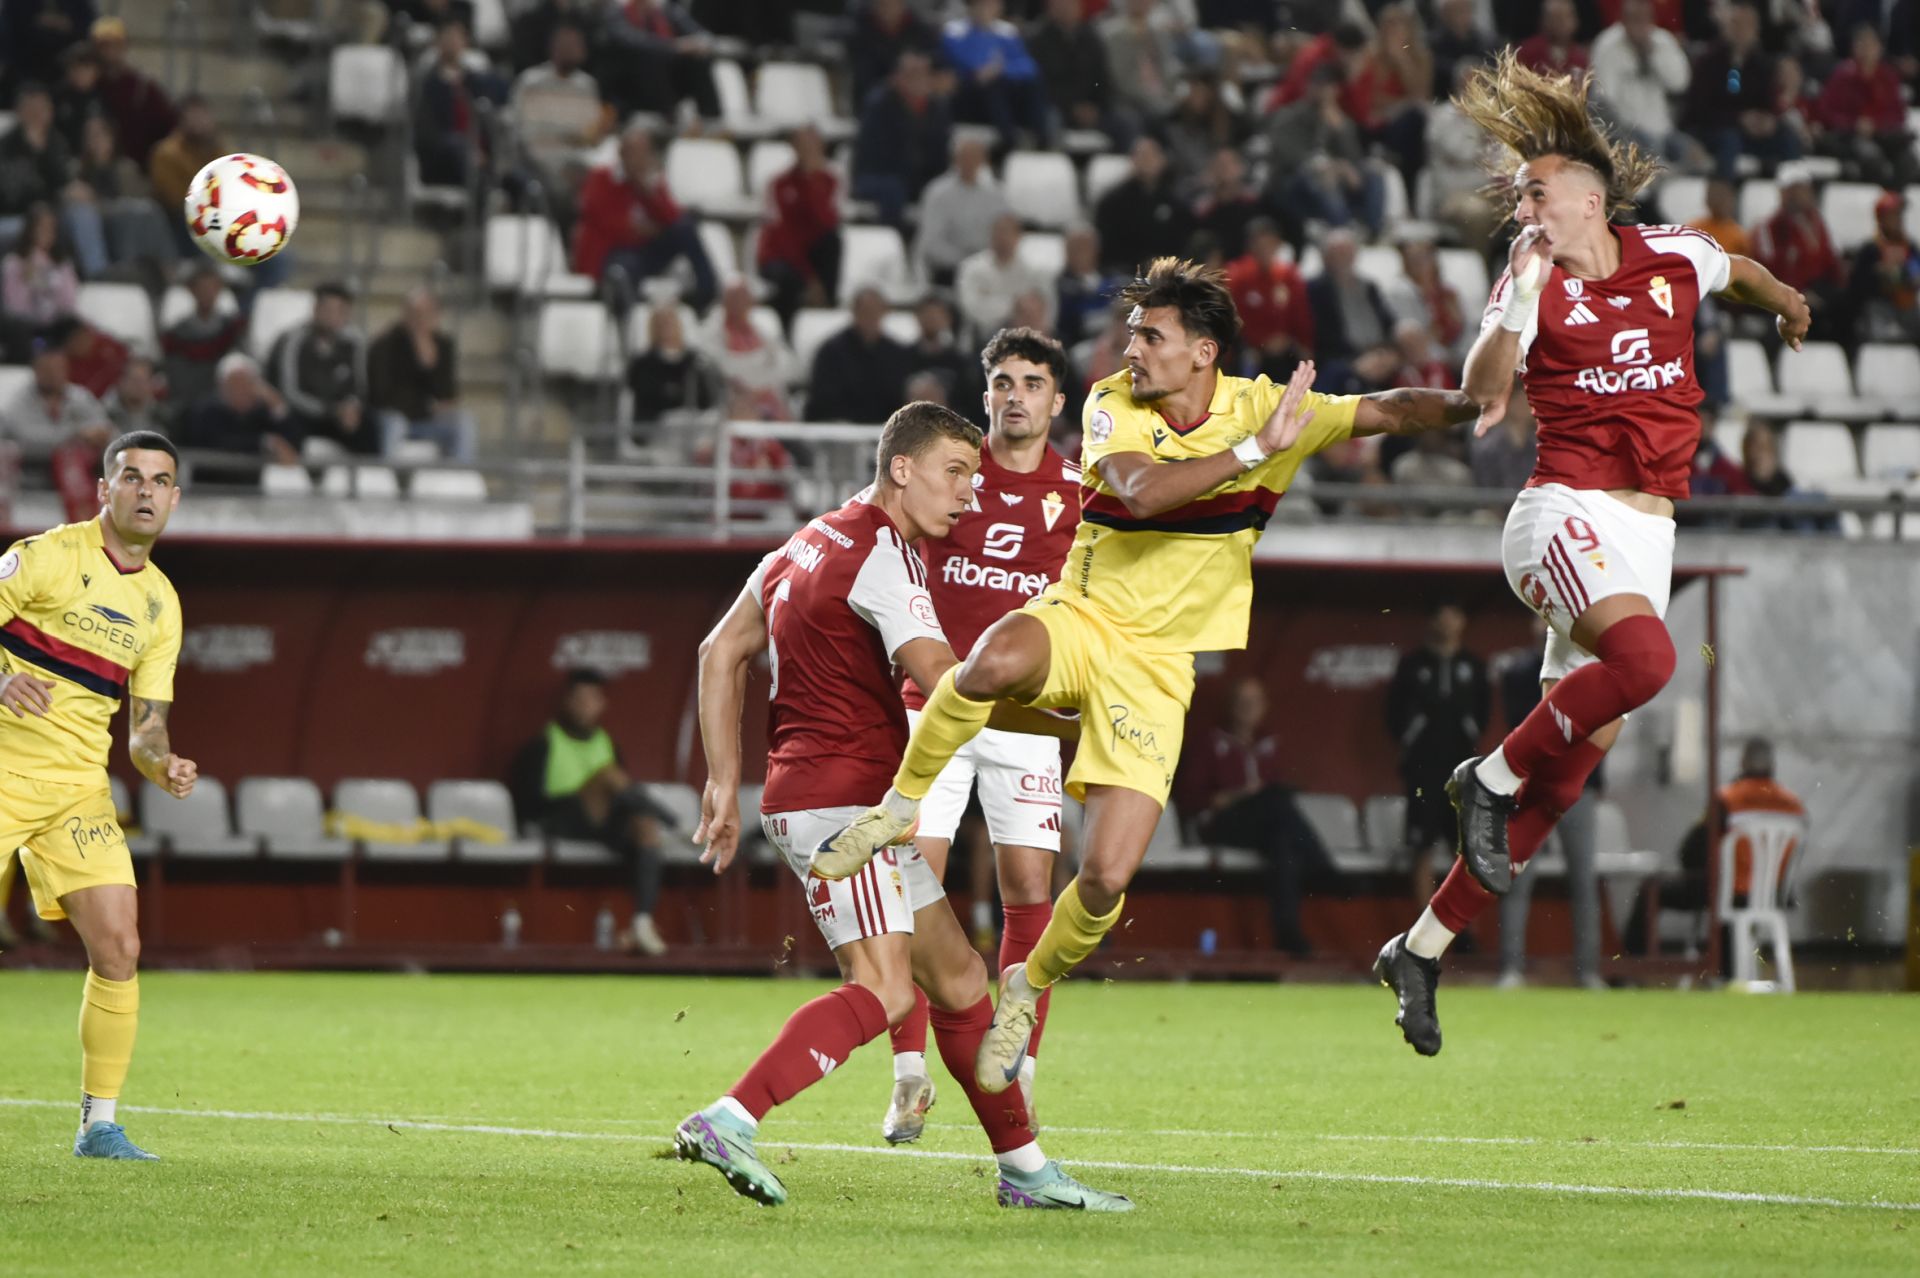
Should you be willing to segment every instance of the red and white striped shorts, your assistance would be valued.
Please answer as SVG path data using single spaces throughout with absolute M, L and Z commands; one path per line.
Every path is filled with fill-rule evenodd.
M 845 880 L 827 881 L 810 873 L 810 858 L 816 846 L 861 815 L 866 808 L 849 806 L 762 815 L 762 824 L 768 840 L 801 880 L 810 913 L 830 948 L 835 949 L 854 941 L 894 933 L 913 934 L 915 911 L 940 899 L 945 893 L 917 851 L 910 847 L 886 848 L 857 874 Z

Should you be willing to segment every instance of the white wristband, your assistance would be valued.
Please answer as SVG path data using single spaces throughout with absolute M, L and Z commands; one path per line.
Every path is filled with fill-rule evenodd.
M 1537 291 L 1524 294 L 1516 293 L 1509 301 L 1500 318 L 1500 327 L 1510 332 L 1521 333 L 1534 318 L 1541 294 Z
M 1268 454 L 1263 451 L 1256 436 L 1250 436 L 1232 446 L 1231 450 L 1245 470 L 1252 470 L 1267 460 Z

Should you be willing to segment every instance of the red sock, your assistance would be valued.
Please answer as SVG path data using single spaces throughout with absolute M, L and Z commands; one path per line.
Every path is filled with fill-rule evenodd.
M 892 1053 L 913 1052 L 924 1053 L 926 1049 L 929 1005 L 926 995 L 916 986 L 914 990 L 915 998 L 914 1008 L 901 1023 L 890 1030 Z
M 975 1081 L 975 1061 L 981 1043 L 991 1023 L 993 1008 L 990 998 L 983 996 L 975 1006 L 960 1012 L 949 1012 L 936 1007 L 931 1009 L 930 1018 L 939 1053 L 949 1073 L 963 1087 L 996 1155 L 1030 1143 L 1034 1138 L 1024 1100 L 1017 1086 L 995 1095 L 982 1092 Z
M 1517 806 L 1507 825 L 1511 859 L 1516 868 L 1530 861 L 1563 814 L 1579 799 L 1588 777 L 1604 756 L 1605 751 L 1583 739 L 1570 750 L 1548 761 L 1544 766 L 1527 777 L 1517 797 Z M 1485 906 L 1495 899 L 1474 881 L 1462 862 L 1457 860 L 1430 903 L 1438 920 L 1456 934 L 1466 929 Z
M 811 1085 L 820 1081 L 860 1046 L 876 1038 L 888 1028 L 886 1010 L 876 995 L 861 986 L 846 984 L 805 1004 L 789 1018 L 779 1035 L 728 1093 L 758 1120 L 772 1108 L 787 1101 Z
M 1052 915 L 1052 903 L 1023 905 L 1003 904 L 1004 925 L 999 953 L 999 971 L 1028 958 L 1044 931 Z M 1036 1057 L 1050 1007 L 1051 991 L 1050 986 L 1038 1001 L 1037 1021 L 1027 1048 L 1027 1055 Z
M 1675 670 L 1676 653 L 1662 620 L 1639 614 L 1613 624 L 1595 643 L 1598 663 L 1582 667 L 1561 680 L 1502 744 L 1505 760 L 1515 774 L 1525 779 L 1611 721 L 1649 702 L 1666 684 Z

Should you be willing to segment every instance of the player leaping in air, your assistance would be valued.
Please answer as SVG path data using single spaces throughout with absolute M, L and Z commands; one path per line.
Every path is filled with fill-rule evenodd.
M 23 539 L 0 557 L 0 848 L 22 847 L 21 861 L 40 917 L 71 920 L 86 949 L 89 964 L 79 1022 L 82 1057 L 82 1117 L 72 1152 L 82 1157 L 152 1161 L 116 1124 L 116 1106 L 132 1057 L 139 1013 L 137 904 L 133 866 L 105 773 L 114 716 L 122 699 L 131 696 L 130 755 L 140 774 L 175 798 L 186 798 L 196 782 L 197 765 L 172 753 L 167 725 L 174 671 L 183 633 L 178 596 L 149 556 L 179 500 L 177 450 L 163 435 L 142 430 L 118 438 L 105 451 L 99 517 Z
M 997 622 L 934 687 L 885 799 L 818 844 L 814 871 L 834 881 L 858 874 L 881 850 L 911 837 L 922 801 L 949 759 L 980 732 L 999 699 L 1080 712 L 1083 730 L 1066 789 L 1087 806 L 1080 874 L 1057 898 L 1050 921 L 1027 961 L 1004 969 L 992 1028 L 980 1048 L 976 1080 L 983 1089 L 1001 1091 L 1015 1082 L 1043 993 L 1091 954 L 1115 923 L 1170 791 L 1194 682 L 1194 653 L 1245 647 L 1252 590 L 1251 550 L 1304 458 L 1352 435 L 1417 432 L 1468 420 L 1475 408 L 1461 393 L 1401 388 L 1363 397 L 1330 397 L 1312 393 L 1313 365 L 1303 364 L 1284 388 L 1219 372 L 1241 326 L 1221 274 L 1170 256 L 1155 261 L 1121 293 L 1130 311 L 1127 369 L 1096 384 L 1083 410 L 1084 516 L 1060 577 L 1040 598 Z
M 1439 956 L 1490 900 L 1507 892 L 1618 735 L 1624 715 L 1654 698 L 1674 672 L 1677 655 L 1663 621 L 1670 595 L 1675 500 L 1687 496 L 1702 394 L 1694 373 L 1693 328 L 1696 308 L 1707 293 L 1771 311 L 1783 340 L 1797 350 L 1809 329 L 1805 298 L 1748 258 L 1729 254 L 1707 234 L 1686 227 L 1613 224 L 1656 174 L 1657 163 L 1636 147 L 1610 138 L 1588 113 L 1588 78 L 1546 77 L 1519 64 L 1509 52 L 1471 78 L 1458 105 L 1499 143 L 1519 231 L 1465 366 L 1465 389 L 1482 410 L 1480 431 L 1500 421 L 1518 369 L 1538 421 L 1538 464 L 1505 522 L 1501 559 L 1512 590 L 1551 625 L 1543 671 L 1546 699 L 1485 758 L 1463 761 L 1447 787 L 1459 814 L 1459 859 L 1412 929 L 1386 943 L 1374 970 L 1399 998 L 1397 1022 L 1415 1051 L 1431 1056 L 1442 1047 L 1434 1000 Z
M 845 984 L 803 1006 L 728 1093 L 683 1122 L 674 1135 L 679 1156 L 715 1167 L 738 1192 L 768 1206 L 786 1201 L 786 1190 L 754 1149 L 758 1124 L 768 1111 L 826 1077 L 856 1049 L 898 1024 L 914 1009 L 916 983 L 932 1003 L 932 1026 L 944 1061 L 966 1091 L 1000 1166 L 998 1201 L 1008 1207 L 1126 1211 L 1130 1200 L 1080 1184 L 1042 1154 L 1019 1098 L 991 1098 L 972 1083 L 974 1058 L 992 1017 L 985 964 L 967 940 L 936 877 L 913 849 L 870 860 L 859 873 L 830 883 L 808 873 L 812 847 L 883 792 L 908 737 L 896 666 L 922 686 L 934 686 L 955 660 L 934 610 L 912 542 L 944 536 L 972 501 L 981 433 L 949 408 L 918 401 L 895 412 L 883 430 L 871 494 L 812 521 L 760 563 L 725 616 L 700 647 L 699 714 L 708 768 L 698 840 L 717 873 L 731 861 L 738 846 L 739 728 L 748 666 L 764 651 L 771 673 L 768 768 L 760 821 L 769 840 L 800 878 L 810 911 L 841 967 Z M 1059 722 L 1009 704 L 995 721 L 1015 730 L 1060 729 Z

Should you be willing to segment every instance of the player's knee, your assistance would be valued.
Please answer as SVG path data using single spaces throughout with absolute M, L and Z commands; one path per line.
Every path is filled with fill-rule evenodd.
M 1623 692 L 1637 705 L 1644 704 L 1660 692 L 1672 678 L 1677 665 L 1677 655 L 1670 635 L 1662 622 L 1653 616 L 1634 616 L 1617 623 L 1600 638 L 1598 654 L 1618 681 Z
M 1128 888 L 1130 876 L 1122 866 L 1091 863 L 1084 864 L 1077 878 L 1078 893 L 1082 906 L 1091 914 L 1101 916 L 1110 912 Z
M 983 647 L 975 651 L 955 672 L 955 688 L 963 696 L 975 701 L 994 700 L 1008 693 L 1013 664 L 1005 655 Z
M 123 931 L 114 931 L 96 938 L 88 947 L 89 965 L 96 974 L 107 980 L 124 981 L 132 979 L 136 973 L 140 952 L 140 942 L 137 930 L 128 929 Z
M 889 1028 L 896 1028 L 908 1020 L 913 1013 L 917 1002 L 912 981 L 908 979 L 886 981 L 872 991 L 880 1000 L 886 1014 Z

